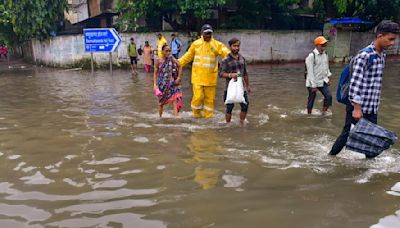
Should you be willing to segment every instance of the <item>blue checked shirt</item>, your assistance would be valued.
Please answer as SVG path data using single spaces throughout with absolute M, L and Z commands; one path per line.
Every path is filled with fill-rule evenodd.
M 349 133 L 349 136 L 346 144 L 346 148 L 352 150 L 356 152 L 363 153 L 370 156 L 377 156 L 383 151 L 390 148 L 398 139 L 396 134 L 365 119 L 361 119 L 356 125 Z
M 349 94 L 349 98 L 351 102 L 356 103 L 361 105 L 362 112 L 366 114 L 377 114 L 379 106 L 380 100 L 382 83 L 383 71 L 385 64 L 385 60 L 386 54 L 384 51 L 379 55 L 373 43 L 367 47 L 372 49 L 373 51 L 369 53 L 365 51 L 360 52 L 355 58 L 353 64 L 353 71 L 350 83 Z M 370 64 L 369 60 L 371 55 L 377 55 Z

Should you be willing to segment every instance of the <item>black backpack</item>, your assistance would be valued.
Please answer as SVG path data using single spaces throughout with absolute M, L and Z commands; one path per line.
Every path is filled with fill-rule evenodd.
M 138 50 L 137 48 L 137 53 L 141 56 L 143 53 L 142 47 L 140 46 Z

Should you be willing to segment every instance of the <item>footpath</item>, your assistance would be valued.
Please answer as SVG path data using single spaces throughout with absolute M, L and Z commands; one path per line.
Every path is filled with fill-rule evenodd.
M 2 58 L 0 60 L 0 72 L 3 72 L 9 70 L 20 69 L 24 69 L 33 67 L 33 65 L 25 62 L 24 61 L 23 59 L 17 59 L 11 58 L 8 60 L 4 59 L 3 55 Z

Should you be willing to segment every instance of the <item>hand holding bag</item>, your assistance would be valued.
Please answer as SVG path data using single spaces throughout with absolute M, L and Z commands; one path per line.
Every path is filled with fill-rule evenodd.
M 242 77 L 238 77 L 237 80 L 230 79 L 227 90 L 227 96 L 225 102 L 225 104 L 240 103 L 242 103 L 247 104 L 244 97 L 244 87 Z

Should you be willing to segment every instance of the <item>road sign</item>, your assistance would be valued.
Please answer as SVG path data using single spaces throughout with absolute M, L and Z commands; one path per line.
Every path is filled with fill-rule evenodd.
M 114 52 L 115 50 L 121 42 L 121 39 L 117 32 L 114 28 L 99 28 L 95 29 L 84 29 L 85 49 L 86 52 Z

